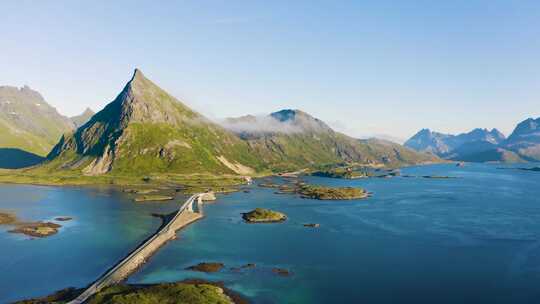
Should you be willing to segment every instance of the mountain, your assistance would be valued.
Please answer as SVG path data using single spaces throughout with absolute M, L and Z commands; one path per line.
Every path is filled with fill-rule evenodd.
M 70 118 L 71 122 L 74 124 L 75 128 L 79 128 L 80 127 L 90 120 L 93 115 L 95 114 L 90 108 L 86 108 L 84 112 L 79 115 L 71 117 Z
M 445 134 L 432 131 L 428 129 L 423 129 L 405 142 L 405 146 L 413 149 L 419 151 L 432 153 L 446 159 L 459 160 L 471 159 L 472 154 L 473 156 L 486 151 L 495 149 L 500 144 L 505 141 L 505 137 L 501 132 L 496 129 L 489 130 L 477 128 L 467 133 L 463 133 L 458 135 Z
M 9 86 L 0 86 L 0 148 L 18 149 L 38 155 L 45 156 L 58 141 L 62 134 L 70 131 L 74 129 L 74 125 L 67 117 L 60 115 L 54 107 L 50 106 L 38 92 L 33 90 L 27 86 L 20 88 Z
M 117 97 L 102 110 L 94 115 L 89 121 L 71 134 L 64 135 L 48 156 L 48 160 L 44 167 L 52 170 L 71 170 L 90 175 L 110 173 L 122 175 L 137 175 L 162 172 L 181 173 L 208 173 L 223 174 L 227 173 L 248 174 L 260 169 L 261 165 L 260 161 L 249 153 L 249 145 L 235 135 L 190 109 L 146 78 L 141 71 L 135 70 L 132 78 Z
M 526 160 L 535 161 L 540 161 L 540 118 L 535 119 L 530 118 L 518 124 L 512 133 L 503 144 L 503 147 L 516 153 Z
M 335 131 L 322 121 L 302 111 L 287 109 L 259 117 L 251 115 L 235 118 L 226 119 L 222 124 L 225 128 L 234 132 L 248 143 L 251 151 L 269 167 L 275 170 L 290 170 L 326 164 L 351 163 L 400 165 L 436 161 L 437 157 L 418 152 L 386 141 L 360 140 L 353 138 Z
M 423 129 L 416 134 L 404 143 L 405 146 L 418 151 L 426 152 L 441 156 L 447 153 L 452 149 L 447 141 L 452 135 L 434 132 L 428 129 Z
M 228 120 L 220 126 L 189 108 L 157 86 L 143 75 L 141 71 L 135 70 L 134 75 L 117 97 L 102 110 L 91 117 L 89 121 L 70 134 L 64 135 L 47 157 L 47 161 L 38 170 L 52 172 L 70 171 L 76 174 L 94 175 L 109 174 L 125 176 L 139 176 L 154 173 L 168 173 L 189 174 L 200 173 L 245 175 L 270 170 L 280 171 L 293 170 L 327 164 L 357 163 L 398 165 L 437 161 L 437 157 L 416 152 L 393 143 L 382 141 L 355 139 L 334 131 L 322 121 L 300 110 L 282 110 L 264 117 L 248 116 Z

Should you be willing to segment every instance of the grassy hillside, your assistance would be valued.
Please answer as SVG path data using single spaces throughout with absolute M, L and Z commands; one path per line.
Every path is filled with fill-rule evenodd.
M 356 163 L 378 165 L 390 165 L 395 166 L 407 164 L 415 164 L 440 160 L 436 156 L 417 152 L 397 144 L 381 140 L 359 140 L 334 131 L 321 121 L 301 111 L 295 110 L 283 110 L 270 115 L 271 121 L 268 117 L 258 118 L 251 116 L 227 120 L 225 126 L 233 130 L 249 144 L 252 153 L 274 171 L 291 171 L 308 167 L 318 167 L 331 164 Z
M 58 141 L 62 134 L 73 130 L 74 126 L 68 118 L 61 115 L 54 108 L 49 105 L 39 93 L 27 87 L 19 88 L 7 86 L 0 86 L 0 148 L 17 148 L 43 156 L 45 156 Z

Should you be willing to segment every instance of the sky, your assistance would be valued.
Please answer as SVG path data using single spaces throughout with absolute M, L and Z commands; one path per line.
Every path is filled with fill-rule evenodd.
M 186 104 L 210 118 L 269 113 L 284 108 L 301 109 L 325 121 L 338 130 L 357 137 L 378 136 L 406 139 L 423 127 L 446 133 L 460 133 L 476 128 L 497 128 L 508 135 L 517 123 L 527 118 L 540 116 L 540 1 L 463 0 L 443 1 L 277 1 L 158 1 L 126 1 L 0 0 L 0 85 L 29 86 L 37 90 L 64 115 L 76 115 L 88 107 L 98 111 L 115 98 L 136 68 L 140 68 L 146 76 Z

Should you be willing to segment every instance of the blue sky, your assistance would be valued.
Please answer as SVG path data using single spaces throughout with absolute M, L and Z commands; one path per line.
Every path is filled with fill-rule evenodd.
M 4 0 L 0 2 L 2 37 L 0 44 L 0 85 L 29 85 L 38 90 L 63 114 L 74 115 L 88 106 L 97 111 L 114 98 L 137 67 L 158 84 L 190 106 L 212 118 L 266 113 L 283 108 L 300 108 L 326 121 L 338 129 L 355 136 L 385 134 L 406 139 L 422 127 L 453 133 L 466 131 L 475 127 L 499 128 L 507 135 L 520 120 L 540 116 L 540 1 L 484 1 L 464 0 L 442 1 L 159 1 L 116 1 Z

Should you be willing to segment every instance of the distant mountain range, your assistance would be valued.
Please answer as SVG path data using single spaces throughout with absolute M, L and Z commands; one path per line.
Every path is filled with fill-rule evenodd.
M 200 173 L 249 175 L 257 172 L 293 170 L 327 164 L 357 163 L 370 164 L 413 164 L 440 160 L 435 156 L 417 152 L 394 143 L 378 140 L 358 140 L 334 131 L 323 122 L 300 110 L 282 110 L 264 117 L 248 116 L 227 120 L 218 124 L 192 110 L 149 80 L 137 69 L 132 78 L 116 98 L 87 122 L 70 134 L 65 134 L 49 154 L 46 161 L 40 168 L 54 172 L 65 170 L 80 172 L 86 175 L 114 174 L 125 175 L 139 175 L 153 173 L 176 173 L 185 174 Z
M 40 94 L 27 86 L 20 88 L 9 86 L 0 86 L 0 149 L 11 149 L 11 154 L 16 148 L 40 156 L 46 156 L 64 133 L 73 131 L 78 123 L 82 123 L 86 119 L 82 117 L 77 117 L 75 121 L 58 113 L 56 109 L 48 104 Z M 84 112 L 87 118 L 89 113 Z M 0 152 L 0 159 L 2 155 Z
M 428 152 L 443 158 L 452 160 L 476 162 L 513 162 L 536 161 L 540 161 L 540 118 L 535 120 L 530 118 L 518 124 L 512 134 L 507 138 L 500 132 L 496 129 L 489 130 L 485 129 L 475 129 L 470 132 L 457 135 L 445 134 L 434 132 L 428 129 L 424 129 L 420 131 L 408 140 L 404 145 L 418 151 Z

